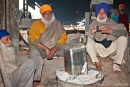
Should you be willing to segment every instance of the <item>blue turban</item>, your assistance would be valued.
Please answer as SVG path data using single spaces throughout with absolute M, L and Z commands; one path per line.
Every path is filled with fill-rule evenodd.
M 10 35 L 6 30 L 0 30 L 0 39 L 5 36 Z
M 99 12 L 102 8 L 104 9 L 108 17 L 110 13 L 110 7 L 108 6 L 109 5 L 103 2 L 101 3 L 97 6 L 95 11 L 96 15 L 97 16 Z

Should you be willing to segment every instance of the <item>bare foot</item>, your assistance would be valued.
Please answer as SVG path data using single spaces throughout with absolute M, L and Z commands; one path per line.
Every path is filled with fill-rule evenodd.
M 115 69 L 114 73 L 119 74 L 122 72 L 120 71 L 116 71 Z
M 113 64 L 113 67 L 114 73 L 120 74 L 121 72 L 120 66 L 116 64 Z
M 34 87 L 35 87 L 40 84 L 40 81 L 36 81 L 38 82 L 34 82 Z
M 95 62 L 96 69 L 100 70 L 101 71 L 102 71 L 101 66 L 102 65 L 98 62 Z

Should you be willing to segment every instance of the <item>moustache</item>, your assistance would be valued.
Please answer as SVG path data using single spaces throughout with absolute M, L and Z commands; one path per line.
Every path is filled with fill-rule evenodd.
M 101 20 L 106 18 L 102 17 L 99 17 L 100 20 L 101 18 Z
M 8 47 L 11 47 L 13 45 L 11 44 L 8 44 L 4 46 Z
M 46 20 L 51 20 L 51 18 L 46 18 Z

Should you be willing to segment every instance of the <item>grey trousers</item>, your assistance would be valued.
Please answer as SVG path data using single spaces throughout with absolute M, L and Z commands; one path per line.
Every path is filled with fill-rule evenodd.
M 42 73 L 43 59 L 39 57 L 31 57 L 31 59 L 26 60 L 19 68 L 15 70 L 15 71 L 12 75 L 10 79 L 12 86 L 13 87 L 33 87 L 33 82 L 36 81 L 40 81 Z
M 42 59 L 46 58 L 46 52 L 40 48 L 38 47 L 34 47 L 31 51 L 30 49 L 29 58 L 37 57 L 44 58 Z M 63 56 L 64 54 L 64 50 L 63 49 L 61 50 L 56 52 L 55 56 Z

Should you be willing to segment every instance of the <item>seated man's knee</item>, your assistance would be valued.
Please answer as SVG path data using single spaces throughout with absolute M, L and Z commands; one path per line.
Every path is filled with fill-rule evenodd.
M 29 58 L 31 58 L 31 59 L 37 55 L 40 55 L 39 51 L 35 48 L 31 49 L 33 50 L 30 50 L 29 54 Z
M 25 65 L 27 68 L 27 70 L 34 70 L 34 63 L 32 59 L 27 59 L 29 60 L 25 60 L 27 61 L 23 64 L 27 64 Z
M 121 43 L 124 44 L 122 43 L 127 44 L 128 40 L 127 42 L 127 37 L 126 36 L 122 36 L 117 39 L 118 41 L 118 43 Z
M 121 36 L 117 39 L 120 40 L 127 40 L 127 37 L 125 36 Z

